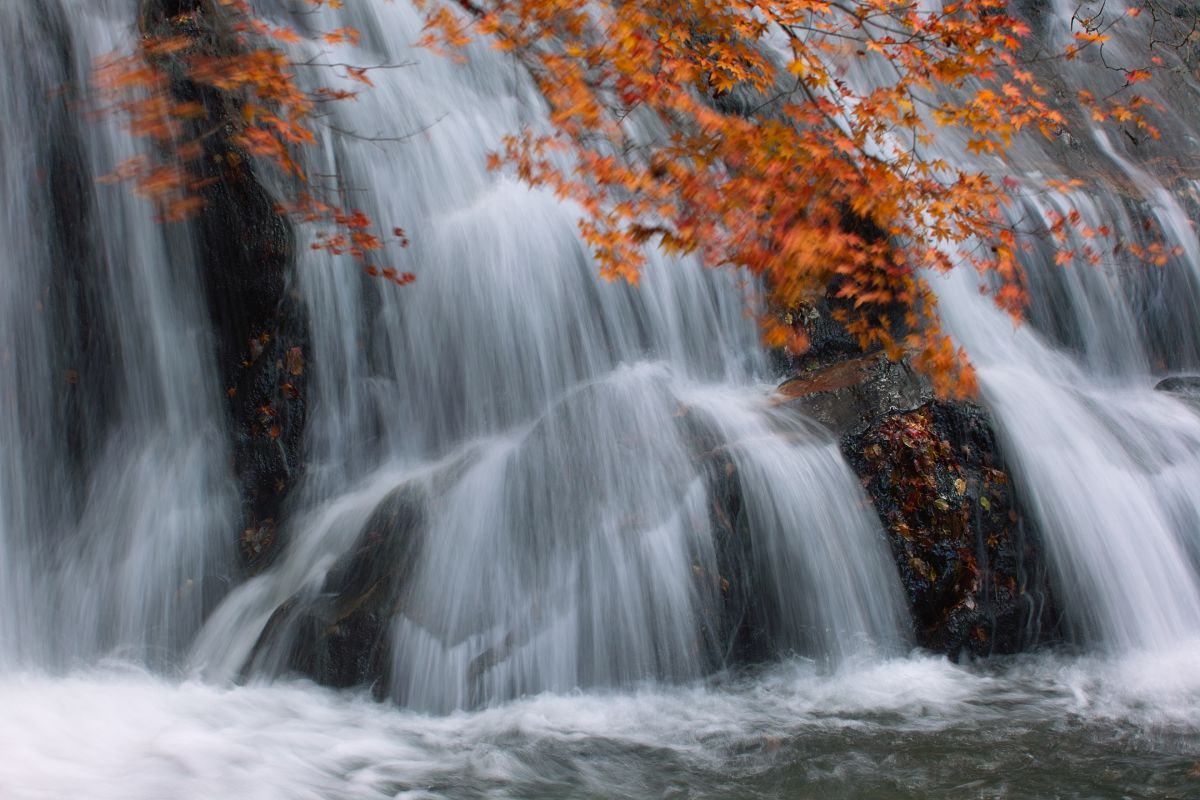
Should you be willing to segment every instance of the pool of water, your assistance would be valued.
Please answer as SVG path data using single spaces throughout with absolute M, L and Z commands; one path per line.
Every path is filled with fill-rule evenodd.
M 1185 798 L 1200 794 L 1200 642 L 1165 652 L 1118 659 L 1046 654 L 966 666 L 923 655 L 850 666 L 828 675 L 809 662 L 793 661 L 751 674 L 727 675 L 696 685 L 535 696 L 477 711 L 431 717 L 376 703 L 362 694 L 332 692 L 301 681 L 229 687 L 157 677 L 119 662 L 68 675 L 8 674 L 0 682 L 0 796 L 11 800 L 209 798 L 524 798 L 1025 798 Z

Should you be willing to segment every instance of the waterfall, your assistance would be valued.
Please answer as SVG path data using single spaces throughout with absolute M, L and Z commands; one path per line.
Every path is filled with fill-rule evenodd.
M 1074 646 L 975 662 L 915 651 L 897 569 L 877 514 L 833 435 L 781 400 L 753 315 L 755 293 L 742 276 L 651 253 L 639 288 L 602 280 L 576 230 L 578 209 L 483 166 L 504 133 L 547 124 L 544 103 L 510 58 L 476 44 L 463 64 L 412 47 L 423 21 L 405 2 L 358 0 L 300 16 L 263 2 L 297 27 L 359 29 L 360 45 L 324 45 L 323 61 L 368 66 L 375 86 L 321 118 L 307 173 L 342 177 L 349 196 L 385 229 L 402 225 L 413 242 L 379 259 L 418 278 L 402 288 L 302 245 L 284 291 L 308 322 L 293 388 L 305 406 L 303 443 L 271 557 L 248 559 L 242 434 L 224 359 L 236 347 L 212 307 L 212 245 L 201 224 L 160 225 L 148 203 L 97 179 L 145 148 L 114 121 L 86 114 L 88 76 L 95 57 L 133 46 L 137 0 L 0 0 L 0 709 L 0 795 L 7 800 L 211 798 L 419 798 L 916 796 L 1195 796 L 1200 748 L 1200 420 L 1195 397 L 1153 388 L 1200 371 L 1200 244 L 1194 230 L 1200 187 L 1184 170 L 1164 178 L 1163 160 L 1200 141 L 1185 108 L 1165 125 L 1166 146 L 1100 128 L 1016 145 L 1024 181 L 1094 169 L 1097 185 L 1056 200 L 1031 193 L 1012 219 L 1071 209 L 1144 247 L 1158 229 L 1181 253 L 1159 269 L 1115 258 L 1096 267 L 1057 267 L 1048 244 L 1029 252 L 1030 320 L 1017 327 L 980 295 L 975 274 L 932 277 L 947 324 L 977 366 L 983 395 L 1021 502 Z M 1043 43 L 1069 41 L 1069 4 L 1022 3 Z M 1009 169 L 974 157 L 947 135 L 935 145 L 948 157 L 977 168 Z M 1068 81 L 1119 80 L 1083 58 L 1066 66 Z M 294 45 L 297 63 L 319 54 L 307 43 Z M 314 67 L 312 85 L 335 79 Z
M 6 207 L 0 223 L 5 265 L 0 281 L 0 664 L 59 669 L 112 654 L 157 666 L 190 667 L 213 679 L 279 676 L 355 611 L 338 587 L 389 587 L 389 604 L 362 631 L 382 669 L 380 692 L 412 707 L 437 711 L 484 705 L 544 691 L 695 679 L 736 662 L 740 655 L 805 656 L 826 667 L 902 651 L 908 643 L 902 596 L 877 520 L 830 434 L 767 401 L 769 374 L 743 277 L 652 252 L 639 288 L 602 281 L 576 231 L 577 209 L 482 166 L 504 133 L 545 125 L 545 105 L 511 59 L 477 44 L 464 64 L 411 48 L 423 21 L 408 5 L 367 1 L 321 11 L 299 23 L 361 30 L 361 45 L 327 45 L 329 61 L 372 65 L 375 87 L 327 117 L 309 172 L 338 175 L 375 220 L 409 229 L 414 244 L 385 257 L 418 277 L 408 288 L 372 279 L 322 252 L 302 250 L 294 287 L 308 312 L 311 349 L 304 481 L 291 491 L 283 555 L 254 577 L 239 576 L 233 552 L 239 525 L 226 418 L 198 259 L 185 226 L 163 227 L 145 202 L 95 180 L 140 147 L 113 122 L 87 119 L 75 105 L 95 57 L 130 45 L 133 3 L 20 2 L 0 7 L 7 81 L 0 90 Z M 1026 503 L 1044 534 L 1070 626 L 1083 646 L 1134 652 L 1197 636 L 1200 617 L 1200 503 L 1191 490 L 1200 474 L 1200 420 L 1189 403 L 1151 388 L 1164 375 L 1198 367 L 1199 251 L 1188 201 L 1151 175 L 1124 141 L 1095 130 L 1085 144 L 1122 188 L 1111 197 L 1079 193 L 1068 201 L 1094 224 L 1108 223 L 1130 242 L 1147 242 L 1141 219 L 1150 215 L 1182 254 L 1160 271 L 1056 269 L 1048 251 L 1031 253 L 1032 323 L 1015 331 L 962 274 L 937 283 L 947 321 L 973 357 Z M 1046 170 L 1071 162 L 1066 139 L 1019 149 L 1015 157 Z M 1046 212 L 1034 197 L 1012 214 Z M 1171 133 L 1197 141 L 1179 120 Z
M 15 2 L 0 6 L 0 39 L 5 80 L 0 90 L 4 209 L 0 220 L 0 479 L 0 664 L 66 666 L 111 653 L 162 664 L 175 663 L 229 577 L 232 490 L 219 394 L 212 367 L 210 335 L 187 238 L 154 222 L 152 208 L 119 187 L 98 185 L 96 179 L 136 152 L 135 144 L 113 124 L 92 121 L 80 110 L 94 58 L 130 45 L 131 4 L 110 2 Z
M 770 407 L 761 381 L 767 374 L 740 277 L 652 254 L 639 288 L 601 280 L 576 231 L 577 212 L 549 194 L 485 172 L 486 153 L 506 133 L 544 119 L 544 104 L 511 61 L 483 46 L 464 64 L 409 49 L 423 22 L 403 4 L 363 3 L 321 17 L 321 25 L 357 27 L 365 45 L 331 54 L 333 60 L 408 67 L 372 72 L 373 90 L 337 110 L 336 128 L 358 135 L 329 135 L 322 172 L 336 171 L 358 191 L 372 217 L 410 230 L 413 246 L 388 254 L 418 276 L 410 288 L 364 279 L 317 253 L 299 265 L 313 332 L 314 400 L 309 423 L 309 474 L 283 563 L 237 589 L 214 615 L 194 647 L 193 660 L 214 676 L 285 671 L 313 625 L 328 627 L 341 614 L 317 612 L 347 558 L 369 538 L 401 526 L 402 590 L 398 609 L 381 636 L 390 665 L 387 693 L 411 707 L 446 711 L 548 690 L 695 678 L 732 663 L 733 648 L 764 646 L 773 654 L 798 653 L 832 665 L 861 654 L 892 652 L 905 641 L 902 598 L 889 556 L 857 483 L 828 434 Z M 741 525 L 713 514 L 723 484 L 738 495 L 744 517 Z M 731 627 L 754 614 L 755 643 L 740 642 Z M 404 518 L 381 526 L 379 515 L 388 509 Z
M 1200 367 L 1200 246 L 1195 228 L 1197 181 L 1180 173 L 1171 189 L 1139 163 L 1171 156 L 1174 148 L 1197 142 L 1196 120 L 1163 94 L 1163 83 L 1138 88 L 1152 100 L 1179 112 L 1162 119 L 1165 147 L 1144 136 L 1098 126 L 1050 141 L 1026 139 L 1011 151 L 1012 164 L 1034 166 L 1021 180 L 1030 192 L 1006 212 L 1014 225 L 1076 210 L 1087 227 L 1110 226 L 1114 242 L 1146 246 L 1157 239 L 1178 251 L 1163 268 L 1141 263 L 1125 249 L 1095 265 L 1056 265 L 1052 245 L 1046 241 L 1024 257 L 1032 297 L 1029 323 L 1018 329 L 975 290 L 978 277 L 962 273 L 934 282 L 949 327 L 977 364 L 984 403 L 993 412 L 1021 493 L 1044 534 L 1068 626 L 1080 645 L 1117 653 L 1169 650 L 1200 636 L 1200 498 L 1193 489 L 1200 480 L 1200 422 L 1194 402 L 1153 389 L 1166 373 L 1195 373 Z M 1103 92 L 1120 84 L 1090 56 L 1056 65 L 1069 83 Z M 1149 34 L 1144 24 L 1120 27 L 1106 55 L 1111 63 L 1134 63 Z M 1040 195 L 1035 189 L 1044 178 L 1078 176 L 1080 152 L 1088 154 L 1092 184 L 1061 197 Z M 1069 42 L 1073 7 L 1042 18 L 1035 36 L 1043 42 Z M 943 141 L 952 158 L 982 170 L 1010 170 Z M 1080 248 L 1087 242 L 1076 234 L 1067 246 Z M 1125 8 L 1119 3 L 1105 11 L 1119 16 Z
M 808 656 L 825 665 L 904 649 L 906 639 L 901 593 L 875 517 L 829 434 L 771 405 L 749 297 L 740 277 L 653 254 L 640 288 L 601 280 L 576 231 L 577 212 L 549 195 L 484 171 L 485 155 L 504 133 L 544 118 L 544 103 L 503 57 L 481 47 L 467 66 L 409 48 L 422 24 L 414 9 L 382 2 L 323 12 L 326 22 L 360 28 L 366 44 L 336 57 L 390 67 L 373 73 L 377 88 L 337 110 L 311 172 L 341 174 L 374 218 L 412 231 L 412 249 L 388 254 L 419 276 L 413 287 L 398 288 L 310 250 L 297 263 L 297 287 L 309 313 L 311 391 L 304 482 L 294 490 L 284 553 L 259 576 L 238 580 L 232 552 L 239 526 L 222 398 L 199 264 L 186 227 L 159 225 L 150 207 L 124 190 L 95 182 L 139 146 L 113 123 L 80 116 L 72 104 L 96 57 L 130 45 L 132 4 L 9 4 L 4 11 L 11 81 L 3 89 L 7 197 L 2 327 L 3 467 L 0 477 L 3 659 L 31 667 L 70 666 L 113 655 L 158 666 L 191 666 L 212 677 L 274 676 L 295 667 L 328 604 L 333 581 L 354 579 L 355 554 L 380 541 L 399 598 L 371 634 L 387 667 L 384 692 L 411 707 L 446 711 L 544 691 L 696 678 L 737 662 L 743 653 Z

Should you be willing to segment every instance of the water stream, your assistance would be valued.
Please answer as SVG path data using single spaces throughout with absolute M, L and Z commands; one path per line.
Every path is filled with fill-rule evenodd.
M 214 595 L 233 553 L 226 536 L 234 519 L 223 420 L 199 283 L 186 241 L 171 241 L 145 205 L 114 186 L 98 186 L 94 178 L 110 173 L 116 162 L 137 152 L 134 143 L 109 124 L 94 124 L 74 109 L 71 87 L 86 85 L 93 60 L 129 40 L 128 3 L 24 3 L 4 3 L 0 16 L 4 40 L 3 139 L 4 211 L 0 218 L 4 268 L 0 273 L 0 595 L 0 664 L 64 666 L 115 652 L 154 662 L 170 661 L 200 627 L 207 595 Z

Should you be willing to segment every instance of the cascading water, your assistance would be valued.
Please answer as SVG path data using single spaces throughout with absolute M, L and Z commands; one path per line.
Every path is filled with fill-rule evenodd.
M 227 453 L 199 285 L 186 244 L 168 239 L 146 204 L 94 180 L 137 151 L 113 125 L 91 123 L 77 111 L 72 87 L 86 86 L 93 60 L 128 41 L 128 4 L 9 2 L 0 9 L 5 81 L 0 93 L 4 119 L 0 132 L 5 204 L 0 224 L 0 443 L 0 664 L 65 665 L 115 652 L 156 662 L 173 659 L 198 628 L 206 606 L 228 578 L 231 482 L 226 476 Z
M 1198 508 L 1192 486 L 1200 468 L 1200 422 L 1191 408 L 1150 388 L 1149 374 L 1140 381 L 1103 382 L 1030 334 L 1020 335 L 1011 350 L 976 345 L 975 335 L 989 332 L 1011 338 L 1011 324 L 999 315 L 981 314 L 977 308 L 970 311 L 973 334 L 962 338 L 977 356 L 984 395 L 998 421 L 1029 504 L 1044 529 L 1069 619 L 1082 642 L 1126 652 L 1144 647 L 1170 649 L 1200 634 L 1200 588 L 1196 568 Z M 941 290 L 949 308 L 970 308 L 975 300 L 958 287 Z
M 1038 517 L 1080 647 L 1111 650 L 1101 657 L 1049 655 L 965 667 L 906 651 L 903 599 L 874 515 L 829 434 L 768 401 L 758 381 L 769 375 L 737 277 L 653 256 L 639 289 L 600 281 L 577 236 L 571 208 L 481 168 L 501 134 L 543 120 L 543 104 L 509 60 L 480 47 L 463 66 L 408 48 L 421 20 L 406 4 L 366 0 L 320 11 L 318 27 L 356 26 L 364 42 L 328 60 L 399 67 L 371 72 L 377 87 L 339 110 L 311 172 L 340 174 L 377 220 L 409 229 L 413 247 L 390 256 L 419 277 L 410 288 L 367 279 L 315 252 L 300 258 L 297 283 L 311 319 L 305 481 L 291 491 L 285 552 L 262 573 L 230 587 L 238 515 L 211 335 L 188 237 L 158 225 L 142 202 L 93 180 L 137 148 L 116 126 L 82 119 L 61 87 L 84 84 L 91 59 L 128 41 L 135 3 L 13 0 L 0 6 L 3 201 L 0 225 L 0 772 L 3 797 L 189 798 L 981 796 L 1089 796 L 1189 796 L 1198 784 L 1200 507 L 1190 490 L 1200 473 L 1200 417 L 1184 403 L 1149 388 L 1157 371 L 1195 367 L 1196 240 L 1178 202 L 1105 139 L 1094 145 L 1148 204 L 1081 197 L 1072 202 L 1132 238 L 1147 207 L 1186 253 L 1158 274 L 1057 272 L 1033 262 L 1037 326 L 1015 330 L 960 278 L 938 284 L 946 317 L 972 354 L 1030 510 Z M 414 711 L 331 692 L 288 676 L 318 637 L 335 635 L 371 596 L 332 597 L 331 586 L 394 589 L 370 628 L 381 691 Z M 697 681 L 737 661 L 738 650 L 777 657 L 777 666 Z M 1020 154 L 1049 168 L 1055 152 Z
M 1200 504 L 1192 488 L 1200 478 L 1200 421 L 1191 402 L 1152 389 L 1166 371 L 1195 371 L 1199 365 L 1200 243 L 1185 203 L 1195 215 L 1195 182 L 1182 175 L 1177 194 L 1135 162 L 1161 155 L 1147 136 L 1092 127 L 1090 144 L 1061 134 L 1056 142 L 1026 141 L 1013 148 L 1013 162 L 1049 169 L 1030 176 L 1028 196 L 1007 212 L 1014 225 L 1078 211 L 1085 226 L 1111 228 L 1120 247 L 1147 246 L 1157 239 L 1178 253 L 1163 267 L 1142 264 L 1126 250 L 1094 267 L 1062 268 L 1048 243 L 1025 257 L 1033 300 L 1031 326 L 1017 330 L 977 292 L 966 274 L 937 283 L 947 322 L 978 365 L 983 396 L 997 423 L 1026 501 L 1045 534 L 1069 625 L 1081 644 L 1125 653 L 1147 649 L 1165 651 L 1194 644 L 1200 633 Z M 1102 69 L 1097 53 L 1059 66 L 1067 81 L 1102 94 L 1120 88 L 1121 72 Z M 1095 187 L 1058 198 L 1040 196 L 1035 187 L 1044 177 L 1069 177 L 1074 151 L 1085 150 Z M 1103 54 L 1109 64 L 1137 64 L 1138 51 L 1125 43 L 1152 36 L 1146 28 L 1130 24 Z M 1176 143 L 1197 141 L 1193 118 L 1175 113 L 1163 121 L 1165 138 Z M 1038 35 L 1049 43 L 1069 41 L 1072 15 L 1059 11 Z M 1165 108 L 1173 106 L 1154 84 L 1142 93 Z M 965 150 L 951 150 L 960 163 L 973 163 Z M 1102 11 L 1119 17 L 1126 9 L 1118 3 Z M 1081 250 L 1088 242 L 1077 234 L 1068 245 Z
M 1196 214 L 1195 181 L 1184 176 L 1174 193 L 1137 161 L 1170 161 L 1173 153 L 1139 130 L 1097 125 L 1081 107 L 1067 117 L 1088 120 L 1074 135 L 1063 130 L 1052 140 L 1026 135 L 1011 146 L 1005 161 L 971 153 L 962 130 L 941 130 L 932 150 L 946 162 L 1020 181 L 1025 191 L 1005 214 L 1015 231 L 1078 212 L 1082 228 L 1112 230 L 1113 253 L 1097 267 L 1059 265 L 1054 257 L 1065 248 L 1081 251 L 1095 243 L 1076 233 L 1064 248 L 1047 236 L 1022 257 L 1031 294 L 1030 324 L 1018 329 L 977 290 L 980 277 L 965 269 L 945 278 L 931 276 L 947 326 L 978 367 L 983 402 L 993 414 L 1027 509 L 1033 513 L 1049 547 L 1068 628 L 1081 645 L 1125 653 L 1143 649 L 1168 650 L 1200 637 L 1200 508 L 1190 487 L 1200 478 L 1200 422 L 1193 404 L 1152 390 L 1166 371 L 1193 372 L 1200 366 L 1200 243 L 1185 204 Z M 1146 61 L 1145 45 L 1168 20 L 1156 14 L 1153 22 L 1122 24 L 1103 53 L 1087 53 L 1077 61 L 1056 62 L 1046 82 L 1087 88 L 1098 97 L 1121 91 L 1126 68 Z M 1055 13 L 1018 3 L 1037 26 L 1030 45 L 1034 51 L 1060 52 L 1085 19 L 1120 20 L 1129 7 L 1120 3 L 1081 7 L 1059 2 Z M 879 59 L 860 59 L 847 67 L 845 79 L 860 89 L 887 83 L 892 66 Z M 1167 142 L 1198 142 L 1194 118 L 1181 113 L 1160 120 Z M 1179 252 L 1163 268 L 1140 263 L 1130 252 L 1158 241 Z M 1067 180 L 1085 174 L 1094 185 L 1061 195 L 1042 191 L 1047 178 Z M 1179 107 L 1154 83 L 1138 91 L 1165 109 Z
M 467 69 L 442 59 L 379 73 L 375 92 L 340 111 L 336 127 L 366 136 L 397 126 L 426 131 L 396 147 L 349 136 L 330 140 L 330 167 L 380 202 L 370 213 L 420 232 L 409 255 L 418 283 L 402 292 L 370 282 L 349 296 L 343 266 L 313 257 L 303 265 L 303 283 L 312 313 L 319 402 L 313 405 L 313 512 L 301 512 L 286 563 L 240 588 L 216 614 L 195 650 L 196 661 L 223 675 L 241 667 L 276 608 L 288 602 L 290 619 L 255 656 L 256 669 L 282 665 L 334 562 L 358 544 L 384 491 L 405 485 L 418 496 L 420 522 L 406 534 L 406 587 L 390 635 L 393 693 L 404 705 L 444 710 L 544 691 L 660 678 L 693 679 L 725 664 L 733 641 L 720 629 L 728 594 L 752 593 L 770 607 L 764 636 L 777 652 L 799 652 L 836 662 L 867 647 L 891 648 L 903 641 L 899 587 L 854 478 L 825 434 L 781 420 L 773 422 L 763 394 L 748 384 L 760 367 L 756 331 L 734 277 L 656 258 L 638 290 L 601 281 L 576 235 L 574 213 L 551 196 L 484 173 L 487 151 L 504 132 L 541 116 L 541 102 L 501 56 L 480 47 Z M 412 8 L 365 4 L 330 25 L 354 24 L 373 46 L 334 56 L 394 65 L 412 57 L 392 44 L 418 38 L 422 20 Z M 728 452 L 750 520 L 751 543 L 727 542 L 711 517 L 713 448 Z M 375 468 L 400 477 L 379 482 Z M 366 397 L 344 387 L 370 387 Z

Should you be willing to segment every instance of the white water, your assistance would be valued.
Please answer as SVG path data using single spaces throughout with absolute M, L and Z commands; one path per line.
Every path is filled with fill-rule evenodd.
M 318 168 L 342 173 L 385 227 L 406 226 L 415 244 L 389 256 L 419 280 L 403 290 L 308 253 L 298 268 L 312 335 L 307 481 L 295 497 L 287 552 L 266 572 L 227 591 L 236 516 L 209 336 L 192 259 L 134 199 L 91 181 L 135 146 L 112 126 L 83 123 L 46 94 L 128 37 L 131 2 L 0 4 L 3 211 L 0 215 L 0 761 L 0 796 L 18 798 L 301 797 L 1036 796 L 1074 785 L 1080 796 L 1187 795 L 1200 727 L 1199 420 L 1190 406 L 1151 390 L 1164 350 L 1196 367 L 1192 278 L 1154 285 L 1113 272 L 1041 278 L 1056 291 L 1035 328 L 1015 330 L 962 280 L 939 286 L 948 320 L 971 351 L 1029 509 L 1041 522 L 1073 633 L 1086 655 L 963 667 L 907 652 L 897 579 L 860 490 L 827 435 L 765 403 L 763 357 L 736 278 L 654 258 L 640 290 L 600 282 L 575 234 L 571 209 L 481 168 L 501 134 L 541 119 L 541 103 L 510 63 L 483 49 L 465 66 L 408 49 L 420 22 L 406 5 L 365 1 L 319 15 L 318 25 L 359 27 L 367 44 L 329 60 L 416 65 L 371 73 L 378 87 L 339 111 L 338 125 L 369 136 L 422 131 L 401 145 L 327 135 Z M 399 495 L 422 508 L 404 602 L 387 627 L 385 693 L 409 710 L 331 692 L 287 676 L 290 648 L 338 562 L 359 547 L 374 512 Z M 83 153 L 87 261 L 71 279 L 86 287 L 86 315 L 54 293 L 64 266 L 44 178 L 51 144 Z M 724 605 L 717 575 L 759 599 L 777 667 L 702 682 L 729 662 L 729 639 L 712 620 Z M 710 514 L 713 472 L 731 465 L 753 544 L 735 575 L 719 576 L 721 535 Z M 1111 142 L 1101 144 L 1187 253 L 1163 274 L 1192 275 L 1198 246 L 1181 204 Z M 1136 213 L 1102 197 L 1077 202 L 1106 223 L 1136 228 Z M 33 23 L 44 13 L 68 31 L 62 38 Z
M 767 609 L 769 636 L 777 653 L 799 652 L 834 663 L 865 649 L 889 650 L 904 641 L 900 595 L 887 555 L 855 479 L 826 435 L 796 420 L 775 419 L 754 379 L 761 368 L 755 326 L 733 276 L 653 258 L 640 289 L 601 282 L 576 235 L 573 212 L 550 195 L 483 172 L 487 152 L 504 132 L 539 117 L 542 103 L 503 57 L 480 47 L 467 66 L 416 54 L 413 67 L 374 72 L 375 89 L 338 111 L 337 126 L 364 134 L 431 127 L 401 146 L 334 137 L 331 160 L 352 185 L 364 188 L 368 213 L 414 231 L 412 252 L 392 253 L 419 276 L 405 291 L 346 275 L 346 265 L 313 257 L 301 266 L 314 330 L 317 402 L 312 407 L 310 512 L 297 513 L 286 563 L 236 590 L 209 622 L 192 655 L 214 677 L 240 671 L 274 610 L 290 600 L 292 629 L 322 594 L 324 576 L 336 560 L 357 544 L 368 518 L 389 491 L 405 485 L 420 495 L 425 510 L 410 580 L 391 632 L 391 694 L 407 706 L 444 711 L 541 691 L 622 684 L 646 678 L 694 679 L 724 664 L 733 642 L 712 628 L 724 605 L 720 577 Z M 743 573 L 723 575 L 717 533 L 710 519 L 709 448 L 729 453 L 737 471 L 753 539 Z M 326 24 L 355 24 L 371 47 L 329 55 L 332 60 L 392 64 L 415 58 L 402 43 L 419 37 L 420 17 L 404 5 L 363 4 Z M 279 669 L 294 634 L 286 629 L 255 660 L 255 669 Z M 697 452 L 697 425 L 713 439 Z
M 227 569 L 232 499 L 220 409 L 201 294 L 188 250 L 183 241 L 169 242 L 148 207 L 119 188 L 100 186 L 93 180 L 136 151 L 131 141 L 108 124 L 93 124 L 72 108 L 71 86 L 87 85 L 93 60 L 129 40 L 127 3 L 5 3 L 0 8 L 4 82 L 0 88 L 3 209 L 0 216 L 0 554 L 0 664 L 61 665 L 115 651 L 154 661 L 171 658 L 199 627 L 206 595 Z M 75 206 L 89 211 L 81 221 L 72 217 Z
M 918 657 L 849 666 L 835 676 L 821 675 L 810 663 L 789 662 L 749 679 L 704 686 L 648 686 L 620 692 L 540 695 L 477 712 L 428 717 L 298 682 L 229 688 L 194 682 L 176 683 L 116 664 L 66 678 L 12 674 L 1 681 L 0 782 L 12 800 L 53 800 L 64 797 L 201 800 L 213 797 L 315 799 L 553 798 L 932 797 L 1194 797 L 1200 700 L 1195 644 L 1166 660 L 1059 660 L 1045 657 L 990 670 L 955 666 L 941 659 Z

